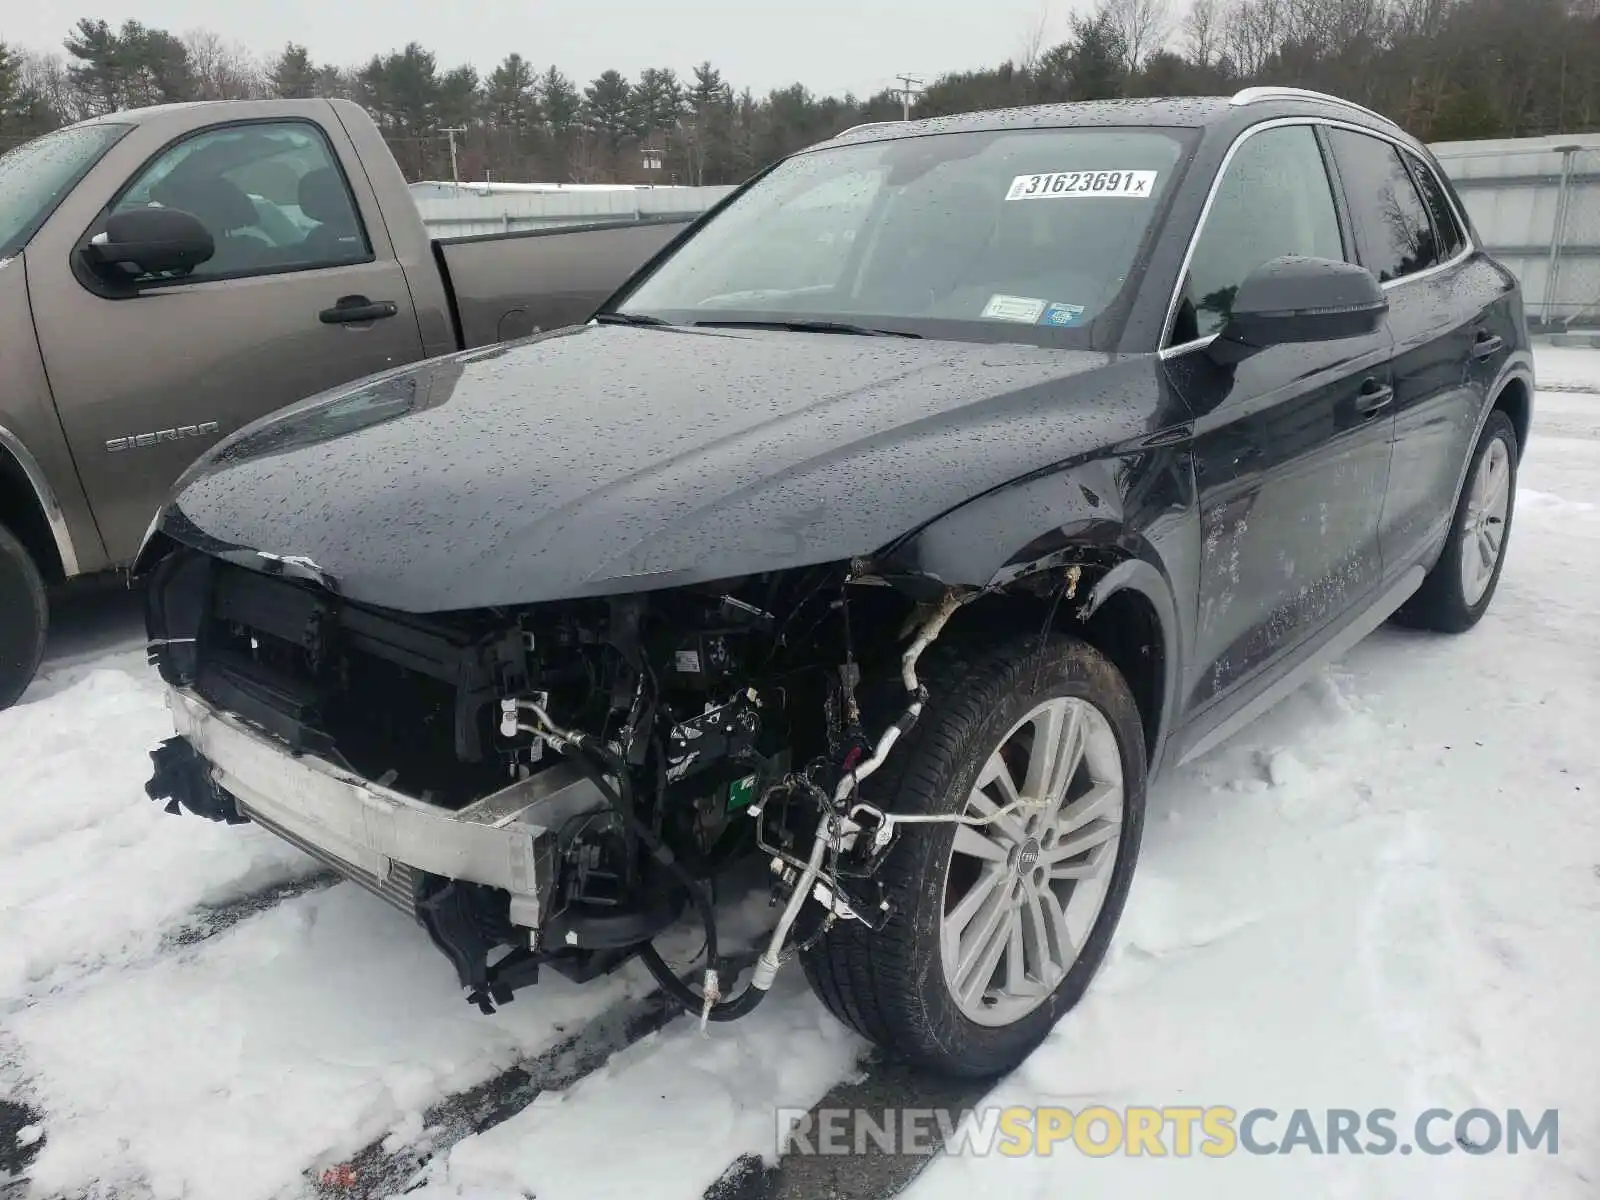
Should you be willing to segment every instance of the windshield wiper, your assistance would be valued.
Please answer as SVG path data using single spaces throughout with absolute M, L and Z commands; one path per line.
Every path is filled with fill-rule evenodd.
M 670 327 L 671 323 L 662 318 L 646 314 L 617 311 L 598 312 L 593 319 L 600 323 L 655 327 Z
M 920 339 L 923 335 L 911 332 L 870 327 L 842 322 L 815 320 L 705 320 L 693 322 L 698 327 L 751 328 L 777 329 L 801 332 L 831 333 L 852 335 Z

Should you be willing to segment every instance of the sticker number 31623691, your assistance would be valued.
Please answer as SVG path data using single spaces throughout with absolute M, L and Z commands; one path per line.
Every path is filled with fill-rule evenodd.
M 1153 193 L 1159 172 L 1151 170 L 1097 170 L 1093 171 L 1063 171 L 1019 176 L 1014 179 L 1006 195 L 1006 200 L 1083 197 L 1149 198 Z

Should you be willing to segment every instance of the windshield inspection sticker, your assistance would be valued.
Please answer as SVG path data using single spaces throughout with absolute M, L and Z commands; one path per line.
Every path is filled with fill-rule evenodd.
M 1082 322 L 1086 310 L 1084 306 L 1058 303 L 1052 303 L 1047 306 L 1039 320 L 1040 324 L 1058 327 L 1070 327 L 1078 325 Z
M 1092 197 L 1148 198 L 1152 195 L 1160 172 L 1151 170 L 1098 170 L 1094 171 L 1067 171 L 1018 176 L 1012 182 L 1006 196 L 1007 201 L 1028 199 Z
M 981 314 L 985 318 L 1012 321 L 1031 324 L 1037 322 L 1046 310 L 1046 300 L 997 294 L 991 297 Z

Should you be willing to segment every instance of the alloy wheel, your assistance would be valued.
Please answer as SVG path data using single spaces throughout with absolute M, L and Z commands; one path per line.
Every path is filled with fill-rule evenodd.
M 1013 727 L 986 761 L 968 798 L 966 816 L 988 819 L 985 825 L 958 825 L 947 872 L 940 950 L 946 983 L 960 1011 L 977 1025 L 1004 1026 L 1022 1019 L 1046 1001 L 1076 961 L 1104 905 L 1124 822 L 1124 786 L 1119 748 L 1109 721 L 1093 703 L 1074 697 L 1058 697 L 1039 703 Z

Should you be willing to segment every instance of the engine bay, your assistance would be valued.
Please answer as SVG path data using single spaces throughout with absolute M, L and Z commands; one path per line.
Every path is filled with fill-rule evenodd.
M 902 587 L 846 562 L 695 587 L 424 617 L 356 605 L 313 583 L 183 551 L 162 562 L 149 588 L 150 657 L 166 680 L 273 737 L 290 754 L 315 756 L 400 795 L 461 815 L 542 793 L 543 891 L 532 901 L 490 887 L 420 872 L 410 884 L 414 914 L 454 965 L 470 999 L 489 1012 L 546 966 L 584 980 L 640 955 L 667 990 L 704 1019 L 732 1019 L 755 1005 L 792 949 L 786 942 L 847 919 L 881 925 L 888 906 L 871 878 L 894 840 L 894 820 L 860 798 L 858 789 L 922 709 L 913 663 L 967 596 Z M 725 1002 L 712 896 L 718 875 L 757 854 L 767 858 L 780 925 L 740 999 Z M 215 819 L 252 820 L 209 780 L 193 749 L 174 738 L 150 795 Z M 668 968 L 650 942 L 683 916 L 692 906 L 705 930 L 705 970 L 696 992 Z

